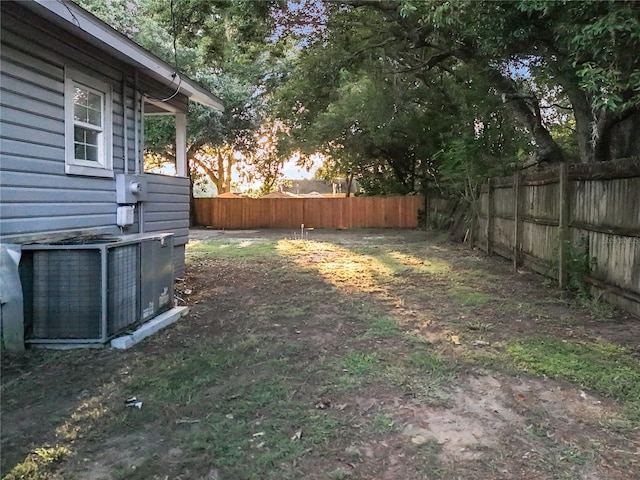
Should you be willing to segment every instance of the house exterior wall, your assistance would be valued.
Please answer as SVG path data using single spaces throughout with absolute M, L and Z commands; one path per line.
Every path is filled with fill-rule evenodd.
M 147 200 L 136 211 L 135 224 L 122 231 L 116 224 L 116 178 L 65 174 L 65 140 L 64 105 L 65 69 L 77 70 L 111 86 L 112 120 L 112 154 L 114 175 L 125 172 L 125 143 L 123 107 L 126 111 L 128 173 L 135 173 L 136 167 L 134 69 L 42 19 L 14 2 L 0 2 L 2 18 L 1 30 L 0 127 L 0 242 L 15 243 L 53 239 L 72 233 L 111 234 L 165 231 L 175 233 L 175 267 L 179 273 L 184 267 L 184 246 L 188 239 L 189 180 L 184 178 L 149 175 Z M 173 90 L 140 73 L 137 77 L 138 88 L 146 94 L 158 98 L 169 97 Z M 186 111 L 188 101 L 184 95 L 177 95 L 171 102 L 170 108 L 176 111 Z M 127 79 L 123 95 L 123 78 Z
M 188 178 L 180 177 L 174 177 L 152 174 L 147 174 L 148 190 L 148 200 L 143 205 L 145 222 L 144 229 L 145 233 L 158 232 L 174 232 L 174 268 L 177 275 L 183 274 L 185 264 L 185 246 L 188 241 L 189 226 L 190 182 Z

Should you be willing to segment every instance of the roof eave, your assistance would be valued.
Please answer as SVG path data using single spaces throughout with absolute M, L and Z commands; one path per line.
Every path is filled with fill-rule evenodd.
M 76 35 L 81 31 L 84 40 L 112 54 L 118 58 L 142 71 L 146 74 L 166 85 L 170 85 L 175 82 L 175 68 L 168 64 L 127 37 L 114 29 L 93 15 L 72 2 L 61 2 L 49 0 L 35 0 L 22 4 L 56 22 L 59 26 Z M 193 101 L 222 112 L 224 108 L 222 100 L 188 77 L 181 75 L 180 92 Z

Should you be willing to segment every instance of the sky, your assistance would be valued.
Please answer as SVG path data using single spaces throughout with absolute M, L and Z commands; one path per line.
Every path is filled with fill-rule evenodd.
M 307 171 L 307 170 L 296 165 L 294 161 L 288 160 L 284 165 L 282 170 L 284 179 L 289 179 L 295 180 L 302 179 L 308 179 L 312 178 L 318 166 L 314 166 L 311 171 Z

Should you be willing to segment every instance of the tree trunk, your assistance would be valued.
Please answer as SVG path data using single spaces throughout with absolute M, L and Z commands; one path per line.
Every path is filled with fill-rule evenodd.
M 219 150 L 217 153 L 217 170 L 218 174 L 215 180 L 216 187 L 218 191 L 218 194 L 225 193 L 228 191 L 225 187 L 224 176 L 224 160 L 222 155 Z
M 346 196 L 348 199 L 351 195 L 351 191 L 353 179 L 353 175 L 350 171 L 348 174 L 347 172 L 346 183 Z
M 233 156 L 231 153 L 228 158 L 228 159 L 225 172 L 226 172 L 225 177 L 225 184 L 229 190 L 227 191 L 231 191 L 231 179 L 232 169 L 233 161 L 232 163 Z
M 635 107 L 626 111 L 615 114 L 610 113 L 603 115 L 598 123 L 598 134 L 594 143 L 594 155 L 596 161 L 605 161 L 635 157 L 640 157 L 640 107 Z
M 504 102 L 508 104 L 521 124 L 527 129 L 538 147 L 536 154 L 536 163 L 560 163 L 566 161 L 561 149 L 552 137 L 550 133 L 543 124 L 537 98 L 524 96 L 518 92 L 515 82 L 509 78 L 504 76 L 495 70 L 491 69 L 488 73 L 489 78 L 501 94 Z
M 564 72 L 555 72 L 559 82 L 561 84 L 571 103 L 576 124 L 576 134 L 579 154 L 581 163 L 590 163 L 595 160 L 594 145 L 592 141 L 593 127 L 594 118 L 592 113 L 590 101 L 585 95 L 583 91 L 578 87 L 577 80 L 573 74 Z

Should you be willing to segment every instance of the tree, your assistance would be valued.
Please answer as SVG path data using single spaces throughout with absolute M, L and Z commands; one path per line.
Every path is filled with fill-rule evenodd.
M 325 170 L 325 175 L 354 176 L 369 194 L 392 193 L 404 194 L 421 190 L 423 183 L 432 176 L 435 167 L 448 157 L 441 155 L 450 140 L 458 137 L 463 126 L 472 140 L 479 125 L 483 125 L 482 136 L 487 137 L 493 131 L 492 149 L 484 156 L 493 158 L 495 166 L 502 165 L 510 154 L 511 163 L 517 151 L 529 146 L 519 139 L 522 134 L 508 124 L 509 115 L 499 115 L 495 112 L 503 109 L 498 98 L 488 94 L 489 86 L 474 74 L 473 70 L 452 57 L 438 69 L 414 68 L 417 59 L 407 59 L 406 45 L 397 26 L 390 28 L 384 14 L 374 8 L 342 9 L 329 5 L 327 27 L 321 40 L 301 50 L 288 81 L 273 97 L 278 114 L 290 127 L 291 143 L 306 152 L 318 150 L 328 155 L 331 163 Z
M 241 159 L 249 159 L 260 168 L 267 168 L 259 162 L 274 161 L 255 155 L 257 145 L 255 133 L 263 123 L 266 72 L 270 71 L 271 58 L 261 47 L 271 29 L 270 4 L 266 2 L 229 1 L 176 0 L 169 2 L 162 0 L 117 0 L 113 2 L 102 2 L 98 0 L 82 0 L 85 6 L 123 32 L 175 66 L 176 70 L 187 74 L 221 97 L 226 107 L 222 114 L 198 105 L 190 104 L 187 120 L 187 156 L 192 183 L 199 182 L 204 176 L 215 184 L 220 193 L 230 190 L 231 182 L 231 171 Z M 163 157 L 169 163 L 175 163 L 175 130 L 171 118 L 149 117 L 145 124 L 146 160 L 151 163 L 160 164 Z
M 358 179 L 370 192 L 405 193 L 419 190 L 439 175 L 466 180 L 529 165 L 571 161 L 590 162 L 640 154 L 640 68 L 636 52 L 640 37 L 639 7 L 631 1 L 571 2 L 544 0 L 487 1 L 435 0 L 353 0 L 333 1 L 297 0 L 256 2 L 245 0 L 116 0 L 111 5 L 146 17 L 137 23 L 96 0 L 82 0 L 98 9 L 137 38 L 143 39 L 157 52 L 172 55 L 177 66 L 217 91 L 230 108 L 223 116 L 208 115 L 196 109 L 189 113 L 191 158 L 194 166 L 199 162 L 224 189 L 229 183 L 223 178 L 240 150 L 266 180 L 279 173 L 278 162 L 297 150 L 307 155 L 319 150 L 331 160 L 325 171 Z M 278 149 L 260 157 L 254 132 L 268 117 L 274 125 L 279 119 L 288 127 L 280 132 Z M 170 153 L 170 145 L 159 139 L 153 148 Z M 153 29 L 153 23 L 164 26 L 164 32 Z M 195 154 L 208 147 L 209 156 Z
M 640 5 L 629 1 L 578 2 L 562 2 L 545 0 L 497 2 L 483 1 L 473 2 L 407 0 L 402 2 L 346 2 L 358 7 L 378 9 L 401 28 L 408 48 L 426 51 L 428 59 L 422 68 L 436 68 L 451 57 L 473 67 L 493 85 L 496 93 L 502 97 L 536 143 L 538 158 L 542 161 L 556 162 L 564 160 L 564 154 L 552 135 L 544 111 L 557 106 L 546 104 L 540 93 L 524 87 L 513 72 L 525 70 L 538 84 L 558 89 L 568 100 L 575 122 L 576 134 L 581 162 L 607 159 L 640 154 L 640 142 L 629 134 L 638 130 L 640 97 L 640 63 L 635 53 L 640 37 Z

